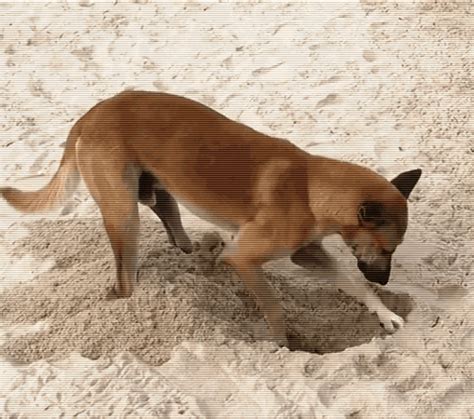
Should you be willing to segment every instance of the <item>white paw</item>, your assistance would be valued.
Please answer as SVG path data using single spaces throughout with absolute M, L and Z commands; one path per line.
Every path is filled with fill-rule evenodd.
M 377 312 L 378 317 L 381 324 L 388 333 L 393 333 L 397 330 L 401 329 L 404 325 L 404 319 L 387 309 L 386 310 Z

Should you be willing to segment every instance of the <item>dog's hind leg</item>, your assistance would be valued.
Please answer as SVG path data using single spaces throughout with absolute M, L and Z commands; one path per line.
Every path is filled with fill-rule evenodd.
M 78 147 L 78 165 L 82 176 L 89 190 L 100 209 L 103 218 L 103 222 L 111 244 L 116 264 L 116 282 L 114 293 L 116 297 L 128 297 L 132 295 L 134 283 L 137 277 L 137 269 L 139 234 L 138 194 L 138 176 L 137 169 L 124 163 L 126 159 L 119 150 L 115 151 L 114 159 L 102 159 L 101 154 L 105 151 L 89 148 L 83 151 L 81 147 Z
M 174 198 L 164 189 L 158 189 L 155 191 L 156 203 L 154 206 L 150 207 L 161 220 L 167 232 L 170 242 L 181 249 L 184 253 L 191 253 L 193 249 L 192 242 L 184 230 L 182 224 L 178 205 Z
M 167 192 L 153 175 L 147 172 L 141 174 L 139 182 L 139 199 L 142 204 L 149 206 L 154 213 L 159 217 L 165 228 L 170 244 L 179 247 L 184 253 L 191 253 L 193 249 L 192 244 L 182 225 L 178 204 L 172 196 Z
M 132 295 L 134 283 L 136 282 L 137 276 L 138 245 L 139 231 L 139 221 L 137 203 L 132 204 L 132 200 L 121 205 L 120 211 L 101 208 L 104 224 L 112 246 L 116 262 L 117 278 L 115 293 L 118 297 L 128 297 Z

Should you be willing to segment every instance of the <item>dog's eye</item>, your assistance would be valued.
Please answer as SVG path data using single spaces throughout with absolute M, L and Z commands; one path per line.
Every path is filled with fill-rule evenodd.
M 385 250 L 387 249 L 382 249 L 381 252 L 382 255 L 386 256 L 391 255 L 392 252 Z

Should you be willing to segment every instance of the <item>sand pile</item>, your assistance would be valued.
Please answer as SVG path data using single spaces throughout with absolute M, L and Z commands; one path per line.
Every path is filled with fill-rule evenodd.
M 21 285 L 5 291 L 0 301 L 0 317 L 9 324 L 46 324 L 46 329 L 34 334 L 27 334 L 8 339 L 1 349 L 2 353 L 18 361 L 29 362 L 45 358 L 57 359 L 77 350 L 82 356 L 94 359 L 106 355 L 112 356 L 122 351 L 129 351 L 148 363 L 158 365 L 168 360 L 171 349 L 181 341 L 199 341 L 216 342 L 231 339 L 254 341 L 265 337 L 266 327 L 253 299 L 229 267 L 214 265 L 219 248 L 211 250 L 195 242 L 195 254 L 187 255 L 169 245 L 162 227 L 158 220 L 146 218 L 142 224 L 139 281 L 131 299 L 109 300 L 107 294 L 113 283 L 115 271 L 108 241 L 99 219 L 77 219 L 36 223 L 30 226 L 30 235 L 18 241 L 12 256 L 32 255 L 36 260 L 55 259 L 54 269 L 39 275 L 33 284 Z M 322 353 L 342 350 L 351 346 L 358 345 L 384 333 L 375 316 L 354 300 L 332 288 L 319 286 L 317 276 L 303 284 L 296 278 L 268 274 L 286 307 L 293 348 Z M 401 315 L 405 317 L 410 309 L 409 299 L 401 296 L 391 296 L 386 292 L 386 302 Z

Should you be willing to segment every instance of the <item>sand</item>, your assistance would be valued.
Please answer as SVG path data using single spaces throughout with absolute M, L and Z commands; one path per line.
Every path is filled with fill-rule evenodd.
M 190 96 L 264 132 L 286 138 L 310 152 L 362 163 L 389 177 L 418 166 L 425 172 L 410 199 L 410 224 L 404 244 L 397 250 L 391 282 L 379 294 L 390 308 L 406 319 L 406 327 L 389 337 L 367 309 L 334 288 L 325 272 L 305 271 L 285 259 L 268 265 L 265 273 L 282 300 L 287 314 L 292 350 L 265 341 L 266 326 L 252 299 L 230 268 L 214 265 L 219 248 L 209 250 L 205 236 L 216 229 L 183 211 L 183 222 L 195 245 L 195 253 L 186 255 L 168 245 L 162 226 L 149 210 L 141 208 L 140 279 L 130 300 L 107 300 L 106 295 L 113 282 L 113 260 L 96 206 L 83 186 L 66 208 L 47 215 L 20 215 L 0 201 L 0 355 L 0 415 L 7 417 L 245 417 L 468 418 L 474 416 L 474 314 L 472 199 L 474 182 L 472 104 L 472 25 L 468 3 L 363 3 L 283 4 L 208 3 L 120 4 L 105 3 L 0 5 L 2 92 L 0 183 L 32 189 L 43 185 L 56 170 L 70 124 L 97 101 L 126 88 L 158 90 Z M 354 262 L 336 237 L 326 243 L 344 270 L 354 270 Z
M 250 294 L 228 267 L 215 265 L 218 248 L 212 252 L 197 240 L 195 252 L 189 256 L 168 245 L 162 226 L 154 219 L 143 220 L 146 215 L 142 214 L 142 238 L 139 283 L 131 299 L 110 300 L 106 297 L 113 284 L 115 268 L 111 263 L 111 251 L 100 220 L 49 221 L 32 224 L 29 237 L 19 240 L 12 256 L 32 255 L 35 260 L 53 258 L 56 264 L 53 268 L 37 277 L 34 283 L 6 290 L 0 303 L 0 315 L 7 324 L 47 322 L 47 330 L 40 333 L 10 337 L 2 348 L 3 354 L 18 362 L 30 362 L 45 358 L 60 359 L 72 351 L 78 351 L 82 356 L 93 359 L 128 351 L 150 364 L 159 365 L 168 360 L 172 349 L 185 340 L 219 342 L 228 339 L 254 341 L 263 339 L 267 330 L 254 328 L 264 322 Z M 339 293 L 334 287 L 322 287 L 314 280 L 295 281 L 288 277 L 272 274 L 270 278 L 288 311 L 288 326 L 294 349 L 322 353 L 338 351 L 370 341 L 373 337 L 385 335 L 376 317 L 351 298 Z M 406 316 L 412 308 L 408 296 L 386 295 L 385 299 L 391 308 Z M 64 231 L 77 245 L 65 248 Z

